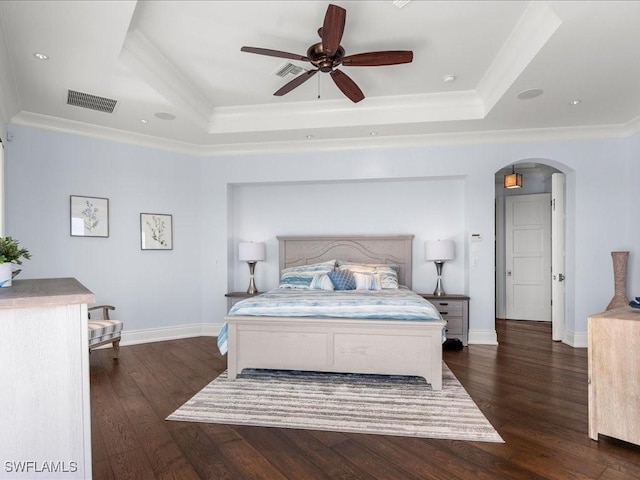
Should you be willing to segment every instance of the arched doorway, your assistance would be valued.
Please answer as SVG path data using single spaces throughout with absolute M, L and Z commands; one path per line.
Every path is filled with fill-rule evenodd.
M 553 339 L 562 340 L 564 336 L 564 283 L 560 284 L 564 279 L 564 201 L 564 176 L 561 170 L 539 160 L 518 161 L 497 171 L 495 177 L 496 274 L 495 278 L 496 294 L 495 317 L 513 320 L 554 321 Z M 514 170 L 523 177 L 521 188 L 507 189 L 504 185 L 504 178 Z M 562 192 L 557 200 L 562 212 L 553 210 L 554 197 Z M 556 235 L 552 235 L 552 217 L 554 224 Z M 552 298 L 555 298 L 556 308 L 552 307 Z M 558 277 L 559 267 L 563 273 Z M 560 217 L 563 223 L 557 222 Z

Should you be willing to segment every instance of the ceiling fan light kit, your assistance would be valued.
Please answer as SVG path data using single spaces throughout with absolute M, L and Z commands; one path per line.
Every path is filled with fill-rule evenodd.
M 345 96 L 355 103 L 362 100 L 366 97 L 355 82 L 346 74 L 337 68 L 341 66 L 377 66 L 394 65 L 413 62 L 413 51 L 391 51 L 369 52 L 345 56 L 345 50 L 340 44 L 344 31 L 346 19 L 346 9 L 330 4 L 327 9 L 322 27 L 317 30 L 322 42 L 311 45 L 308 49 L 306 56 L 280 51 L 256 47 L 242 46 L 241 51 L 251 53 L 308 62 L 316 68 L 304 72 L 275 92 L 275 96 L 285 95 L 308 80 L 318 72 L 329 73 L 333 81 Z

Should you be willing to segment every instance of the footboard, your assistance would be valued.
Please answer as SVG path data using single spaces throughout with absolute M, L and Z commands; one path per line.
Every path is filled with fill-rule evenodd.
M 244 368 L 256 368 L 351 373 L 398 375 L 412 375 L 424 377 L 434 390 L 442 389 L 442 331 L 445 321 L 360 320 L 333 318 L 296 318 L 237 316 L 230 316 L 225 319 L 228 323 L 228 377 L 233 380 Z

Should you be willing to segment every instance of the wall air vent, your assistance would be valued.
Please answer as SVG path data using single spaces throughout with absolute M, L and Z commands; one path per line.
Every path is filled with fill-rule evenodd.
M 67 104 L 70 105 L 95 110 L 107 113 L 113 113 L 115 107 L 117 103 L 117 100 L 106 98 L 72 90 L 68 90 Z
M 285 77 L 289 74 L 297 75 L 299 73 L 303 71 L 303 68 L 292 64 L 287 62 L 286 64 L 285 64 L 279 69 L 275 72 L 275 74 L 281 77 Z

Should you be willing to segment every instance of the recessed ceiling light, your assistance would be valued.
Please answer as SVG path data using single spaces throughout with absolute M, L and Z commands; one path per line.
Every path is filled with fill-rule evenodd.
M 448 75 L 443 76 L 443 81 L 446 83 L 451 83 L 455 81 L 456 79 L 457 78 L 453 75 L 450 74 Z
M 146 124 L 150 122 L 149 121 L 145 119 L 140 119 L 140 121 L 142 124 Z
M 570 105 L 573 106 L 577 105 L 581 103 L 581 100 L 579 99 L 575 99 L 569 102 Z
M 314 138 L 314 136 L 310 134 L 308 134 L 307 136 L 306 134 L 306 139 L 310 139 Z
M 177 117 L 176 116 L 170 113 L 164 112 L 158 112 L 153 115 L 159 119 L 166 120 L 173 120 Z
M 531 89 L 523 91 L 519 94 L 518 94 L 517 98 L 523 100 L 535 98 L 541 95 L 542 95 L 543 91 L 542 89 Z
M 370 136 L 376 136 L 378 133 L 379 132 L 373 131 L 371 133 L 370 131 Z
M 37 60 L 43 60 L 41 61 L 48 60 L 49 56 L 43 53 L 37 52 L 33 54 L 35 58 L 39 59 Z

